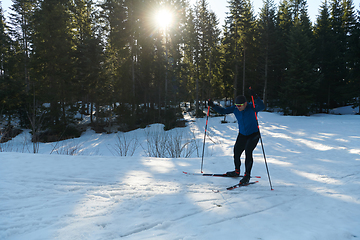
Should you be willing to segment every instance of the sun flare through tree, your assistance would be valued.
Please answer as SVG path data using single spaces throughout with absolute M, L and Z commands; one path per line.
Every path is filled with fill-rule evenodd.
M 169 10 L 164 8 L 165 9 L 160 9 L 160 10 L 156 12 L 155 17 L 155 21 L 158 27 L 165 29 L 171 25 L 173 16 L 172 17 L 172 13 Z

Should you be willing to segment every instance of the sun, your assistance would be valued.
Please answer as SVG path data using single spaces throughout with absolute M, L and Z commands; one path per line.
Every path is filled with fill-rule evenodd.
M 172 14 L 169 10 L 165 9 L 160 9 L 155 15 L 155 19 L 157 26 L 164 29 L 170 26 L 172 22 Z

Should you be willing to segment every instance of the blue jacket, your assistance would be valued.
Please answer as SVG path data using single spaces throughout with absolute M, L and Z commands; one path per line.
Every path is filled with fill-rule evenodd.
M 258 126 L 258 124 L 255 115 L 253 104 L 248 102 L 247 106 L 243 111 L 239 111 L 237 107 L 234 105 L 230 107 L 225 108 L 218 106 L 214 105 L 212 108 L 217 112 L 221 114 L 227 114 L 234 113 L 234 114 L 237 119 L 238 124 L 239 128 L 239 133 L 246 136 L 251 135 L 251 134 L 259 131 Z M 255 101 L 255 111 L 257 112 L 261 111 L 265 109 L 265 106 L 262 100 L 258 97 Z

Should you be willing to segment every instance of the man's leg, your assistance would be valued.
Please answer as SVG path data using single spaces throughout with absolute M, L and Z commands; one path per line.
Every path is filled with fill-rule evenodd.
M 246 145 L 246 136 L 243 135 L 239 133 L 235 144 L 234 147 L 234 160 L 235 170 L 241 171 L 240 170 L 241 162 L 240 158 L 242 154 L 242 153 L 245 149 Z
M 253 151 L 257 145 L 258 142 L 260 137 L 260 133 L 259 132 L 249 135 L 247 141 L 245 145 L 245 174 L 249 176 L 250 176 L 252 167 L 253 165 Z

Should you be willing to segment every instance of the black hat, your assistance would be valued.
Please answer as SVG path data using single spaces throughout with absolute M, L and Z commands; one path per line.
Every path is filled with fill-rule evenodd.
M 247 102 L 247 100 L 245 96 L 239 95 L 241 96 L 237 96 L 235 100 L 235 104 L 242 104 L 246 102 Z

